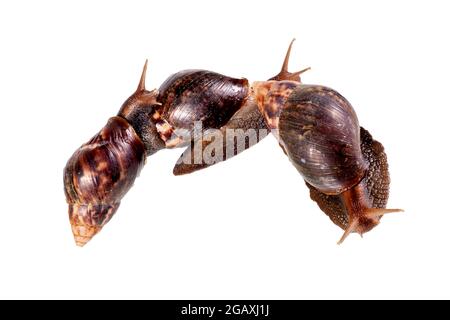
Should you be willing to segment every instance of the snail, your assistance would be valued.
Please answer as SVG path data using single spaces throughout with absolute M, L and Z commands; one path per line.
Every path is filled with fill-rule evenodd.
M 130 113 L 130 120 L 119 115 L 110 118 L 104 128 L 75 152 L 68 161 L 64 169 L 64 187 L 66 199 L 69 206 L 69 217 L 75 241 L 78 246 L 84 246 L 93 236 L 97 234 L 116 212 L 124 195 L 129 191 L 145 162 L 146 156 L 154 153 L 164 147 L 164 142 L 155 134 L 156 130 L 153 122 L 147 121 L 139 125 L 143 116 L 136 113 Z M 124 104 L 122 108 L 141 109 L 150 112 L 160 105 L 156 101 L 156 92 L 145 90 L 145 82 L 146 62 L 137 90 Z
M 97 234 L 116 212 L 124 195 L 128 192 L 144 165 L 147 157 L 162 149 L 189 146 L 194 140 L 202 142 L 200 149 L 203 154 L 211 142 L 203 138 L 203 134 L 213 129 L 224 132 L 229 128 L 244 130 L 266 128 L 264 120 L 258 109 L 255 101 L 249 97 L 250 90 L 248 80 L 229 77 L 213 72 L 202 70 L 187 70 L 176 73 L 168 78 L 157 90 L 148 91 L 145 87 L 147 64 L 146 60 L 137 90 L 124 102 L 117 115 L 109 119 L 104 128 L 74 153 L 68 161 L 64 169 L 64 185 L 66 200 L 69 206 L 69 218 L 76 244 L 82 247 Z M 226 159 L 225 153 L 219 158 L 215 148 L 210 151 L 217 156 L 211 161 L 207 161 L 202 157 L 197 161 L 193 161 L 188 168 L 183 161 L 178 161 L 174 169 L 175 174 L 184 174 L 205 168 Z M 245 140 L 242 146 L 233 138 L 231 151 L 226 154 L 231 157 L 249 148 L 252 144 Z M 201 135 L 199 140 L 194 134 L 196 122 L 201 124 Z M 220 149 L 224 148 L 225 144 L 220 144 Z
M 260 112 L 264 115 L 267 126 L 272 130 L 280 145 L 294 166 L 303 177 L 310 191 L 310 196 L 335 224 L 345 230 L 338 243 L 342 243 L 350 233 L 355 232 L 361 235 L 376 226 L 385 213 L 404 211 L 400 209 L 386 209 L 390 181 L 387 160 L 382 144 L 372 138 L 368 131 L 359 126 L 358 118 L 351 104 L 341 95 L 333 89 L 318 85 L 304 85 L 295 73 L 291 74 L 287 70 L 292 43 L 291 41 L 280 75 L 270 81 L 253 83 L 252 85 Z
M 204 70 L 185 70 L 172 75 L 157 89 L 150 91 L 145 89 L 146 61 L 137 90 L 123 104 L 117 116 L 111 118 L 103 129 L 88 142 L 80 147 L 69 160 L 64 170 L 64 181 L 66 200 L 69 206 L 69 217 L 76 244 L 83 247 L 111 219 L 145 163 L 147 157 L 164 148 L 187 147 L 172 170 L 175 175 L 181 175 L 200 170 L 233 157 L 257 143 L 267 135 L 268 129 L 272 130 L 281 147 L 305 180 L 312 198 L 333 222 L 345 230 L 341 242 L 352 232 L 364 233 L 373 228 L 384 213 L 399 211 L 398 209 L 385 209 L 389 191 L 389 177 L 386 157 L 381 144 L 373 139 L 368 132 L 359 126 L 355 112 L 348 101 L 332 89 L 321 86 L 303 85 L 299 76 L 309 68 L 291 74 L 287 69 L 293 40 L 289 46 L 281 71 L 275 76 L 266 81 L 257 81 L 250 84 L 246 78 L 239 79 Z

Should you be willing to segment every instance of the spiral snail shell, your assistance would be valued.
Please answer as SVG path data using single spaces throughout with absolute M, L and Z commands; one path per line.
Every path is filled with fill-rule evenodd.
M 87 143 L 77 150 L 67 163 L 64 175 L 66 198 L 69 205 L 69 217 L 76 244 L 83 247 L 111 218 L 117 210 L 120 204 L 120 200 L 131 187 L 143 166 L 145 159 L 145 146 L 134 130 L 127 121 L 119 117 L 112 117 L 104 128 Z

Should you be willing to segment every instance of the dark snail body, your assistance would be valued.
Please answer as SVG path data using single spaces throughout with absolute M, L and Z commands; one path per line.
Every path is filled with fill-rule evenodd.
M 157 128 L 158 125 L 164 122 L 160 115 L 162 106 L 157 100 L 158 93 L 156 90 L 148 91 L 145 87 L 145 80 L 147 68 L 147 62 L 146 60 L 137 89 L 122 105 L 118 113 L 119 116 L 127 120 L 127 121 L 134 129 L 143 142 L 145 146 L 147 156 L 149 156 L 166 147 L 165 144 Z
M 250 89 L 247 78 L 238 79 L 229 77 L 213 72 L 202 70 L 185 70 L 171 76 L 162 84 L 159 90 L 159 100 L 164 105 L 163 116 L 171 126 L 177 129 L 186 129 L 190 134 L 196 120 L 201 122 L 204 135 L 197 139 L 189 139 L 190 147 L 182 154 L 173 170 L 174 175 L 181 175 L 191 173 L 208 167 L 214 164 L 227 160 L 254 145 L 248 139 L 241 141 L 234 136 L 235 130 L 241 130 L 245 132 L 250 129 L 254 129 L 257 143 L 267 135 L 267 130 L 261 134 L 260 130 L 267 129 L 264 119 L 258 109 L 253 93 Z M 204 159 L 205 150 L 215 141 L 211 134 L 207 134 L 209 129 L 219 129 L 222 142 L 220 148 L 221 157 L 214 157 L 214 161 L 209 162 Z M 169 147 L 183 145 L 187 141 L 174 139 L 176 143 L 168 142 Z
M 310 190 L 310 196 L 329 217 L 336 224 L 345 230 L 340 243 L 352 232 L 363 234 L 377 225 L 383 214 L 398 211 L 397 209 L 385 209 L 389 192 L 389 176 L 387 162 L 383 147 L 379 142 L 373 140 L 370 134 L 360 127 L 355 111 L 347 100 L 333 89 L 315 85 L 304 85 L 299 82 L 288 81 L 270 82 L 258 82 L 254 84 L 260 109 L 264 115 L 269 126 L 275 126 L 278 130 L 276 136 L 286 154 L 304 179 Z M 282 101 L 269 98 L 273 96 L 280 96 L 278 92 L 282 87 L 289 88 L 287 98 L 284 96 Z
M 238 111 L 246 105 L 249 97 L 249 89 L 248 80 L 244 78 L 240 79 L 230 77 L 206 70 L 184 70 L 170 76 L 159 88 L 158 100 L 162 105 L 161 116 L 166 122 L 166 126 L 160 129 L 167 148 L 183 147 L 196 140 L 203 138 L 203 134 L 212 129 L 220 129 L 227 126 L 231 118 L 235 116 Z M 182 174 L 189 173 L 211 165 L 203 162 L 187 166 L 179 167 L 173 171 Z M 201 137 L 193 137 L 193 130 L 195 125 L 201 125 Z M 186 155 L 180 158 L 186 159 Z M 256 105 L 253 110 L 257 110 Z
M 221 127 L 219 136 L 224 137 L 218 148 L 221 152 L 221 157 L 215 157 L 214 161 L 210 162 L 205 161 L 204 156 L 205 151 L 215 142 L 215 138 L 210 134 L 206 134 L 200 139 L 191 141 L 190 147 L 182 154 L 174 168 L 173 175 L 182 175 L 194 172 L 208 167 L 212 165 L 229 159 L 246 150 L 267 136 L 268 131 L 263 117 L 258 110 L 254 97 L 251 94 L 246 100 L 244 104 L 225 125 Z M 243 138 L 239 139 L 239 132 L 244 134 L 250 130 L 254 130 L 255 138 L 254 140 Z M 202 159 L 197 162 L 196 159 Z

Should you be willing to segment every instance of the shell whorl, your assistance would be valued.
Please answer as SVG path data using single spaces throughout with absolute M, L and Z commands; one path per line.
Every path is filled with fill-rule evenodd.
M 363 178 L 368 166 L 362 155 L 360 145 L 360 129 L 356 113 L 348 101 L 337 92 L 327 87 L 311 85 L 299 85 L 290 95 L 280 115 L 279 124 L 279 134 L 280 140 L 291 161 L 307 182 L 322 192 L 328 194 L 339 194 L 355 185 Z
M 81 246 L 88 242 L 111 218 L 118 208 L 123 197 L 133 184 L 145 162 L 146 151 L 143 143 L 132 127 L 125 119 L 116 116 L 111 118 L 102 130 L 88 142 L 80 147 L 69 160 L 64 170 L 64 181 L 66 200 L 69 205 L 69 216 L 76 243 Z

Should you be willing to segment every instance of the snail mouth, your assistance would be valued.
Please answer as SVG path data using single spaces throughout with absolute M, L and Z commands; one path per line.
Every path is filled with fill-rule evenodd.
M 380 220 L 385 214 L 397 212 L 402 212 L 405 210 L 398 209 L 372 208 L 368 208 L 361 210 L 358 215 L 350 216 L 350 221 L 342 236 L 338 242 L 338 244 L 342 244 L 347 237 L 352 233 L 357 233 L 363 236 L 363 234 L 371 230 L 379 224 Z

